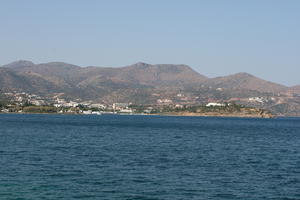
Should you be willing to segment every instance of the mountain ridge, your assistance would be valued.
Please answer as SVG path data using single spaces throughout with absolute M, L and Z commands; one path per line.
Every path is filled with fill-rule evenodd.
M 256 90 L 262 92 L 267 92 L 278 93 L 286 91 L 288 87 L 283 85 L 262 79 L 255 76 L 251 74 L 244 72 L 240 72 L 234 74 L 212 78 L 209 80 L 209 84 L 218 87 L 230 88 L 243 89 Z
M 100 102 L 106 104 L 111 104 L 115 102 L 132 102 L 136 104 L 157 104 L 168 102 L 187 105 L 204 104 L 208 102 L 231 102 L 243 105 L 270 110 L 276 114 L 285 115 L 300 116 L 300 86 L 289 87 L 276 83 L 264 80 L 246 72 L 242 72 L 225 76 L 221 76 L 213 78 L 209 78 L 199 73 L 187 65 L 181 64 L 149 64 L 141 62 L 126 66 L 120 67 L 99 67 L 91 66 L 83 67 L 62 62 L 54 62 L 35 64 L 33 62 L 21 60 L 4 65 L 0 68 L 0 89 L 1 93 L 10 92 L 25 92 L 31 94 L 36 94 L 48 98 L 55 98 L 58 93 L 64 99 L 74 100 Z
M 24 60 L 20 60 L 1 66 L 1 69 L 7 69 L 6 73 L 10 72 L 11 80 L 13 74 L 20 79 L 35 78 L 44 79 L 50 88 L 60 88 L 59 91 L 63 91 L 65 87 L 74 90 L 77 88 L 87 88 L 102 89 L 110 91 L 113 89 L 132 88 L 179 88 L 183 89 L 190 86 L 195 87 L 205 86 L 215 88 L 239 89 L 254 90 L 261 92 L 278 93 L 289 91 L 293 91 L 298 92 L 300 86 L 289 87 L 276 83 L 264 80 L 246 72 L 241 72 L 225 76 L 221 76 L 213 78 L 209 78 L 199 73 L 187 65 L 181 64 L 151 64 L 140 62 L 131 65 L 120 67 L 101 67 L 91 66 L 83 67 L 63 62 L 52 62 L 36 64 L 30 61 Z M 14 89 L 13 81 L 6 83 L 2 81 L 9 89 L 10 84 Z
M 238 78 L 242 77 L 243 79 L 248 78 L 255 78 L 275 84 L 280 87 L 285 89 L 289 88 L 292 89 L 296 88 L 297 90 L 300 86 L 300 85 L 293 86 L 289 87 L 282 84 L 277 83 L 270 81 L 265 80 L 254 75 L 246 72 L 239 72 L 232 74 L 222 76 L 212 77 L 208 77 L 204 75 L 199 73 L 189 66 L 184 64 L 150 64 L 143 62 L 138 62 L 131 65 L 116 67 L 91 66 L 81 66 L 58 61 L 43 63 L 36 64 L 31 61 L 27 60 L 19 60 L 0 66 L 1 67 L 8 68 L 16 70 L 23 70 L 28 69 L 34 67 L 40 67 L 42 66 L 46 68 L 52 67 L 53 68 L 61 68 L 59 69 L 65 68 L 65 70 L 71 70 L 71 68 L 76 68 L 81 70 L 85 70 L 94 72 L 98 70 L 109 71 L 109 70 L 113 71 L 122 70 L 123 72 L 129 70 L 129 69 L 133 70 L 150 69 L 154 67 L 162 68 L 173 68 L 173 70 L 176 68 L 185 68 L 190 70 L 194 73 L 201 77 L 202 81 L 206 79 L 207 80 L 211 80 L 209 82 L 226 78 Z

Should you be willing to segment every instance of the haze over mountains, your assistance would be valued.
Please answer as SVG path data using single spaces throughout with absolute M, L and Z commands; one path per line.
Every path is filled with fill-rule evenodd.
M 61 62 L 54 62 L 39 64 L 35 64 L 29 61 L 18 61 L 2 66 L 0 71 L 1 81 L 1 88 L 14 89 L 20 88 L 25 90 L 43 92 L 44 89 L 50 92 L 58 92 L 54 90 L 68 90 L 88 88 L 98 89 L 113 88 L 126 88 L 130 87 L 134 88 L 149 87 L 153 87 L 157 88 L 164 87 L 176 88 L 180 87 L 206 85 L 212 87 L 256 90 L 262 92 L 267 92 L 278 93 L 293 89 L 294 91 L 298 92 L 300 86 L 290 88 L 279 84 L 260 79 L 250 74 L 244 73 L 239 73 L 227 76 L 213 78 L 209 78 L 195 71 L 187 65 L 159 64 L 153 65 L 140 62 L 132 65 L 118 68 L 102 67 L 81 67 L 74 65 Z
M 195 71 L 187 65 L 161 64 L 153 65 L 141 62 L 128 66 L 116 68 L 106 67 L 82 67 L 61 62 L 55 62 L 36 64 L 29 61 L 17 61 L 0 67 L 0 91 L 5 92 L 14 91 L 38 94 L 44 96 L 52 96 L 60 92 L 65 98 L 74 99 L 91 100 L 97 102 L 104 102 L 108 103 L 117 102 L 132 102 L 144 104 L 151 104 L 156 103 L 158 99 L 171 99 L 175 102 L 190 104 L 205 103 L 209 101 L 230 101 L 234 99 L 243 103 L 245 99 L 253 97 L 261 97 L 274 99 L 263 105 L 257 103 L 256 106 L 267 108 L 272 108 L 279 105 L 282 113 L 299 108 L 300 114 L 300 100 L 298 103 L 298 97 L 300 94 L 300 86 L 290 87 L 264 80 L 247 73 L 239 73 L 227 76 L 213 78 L 209 78 Z M 184 93 L 186 98 L 177 98 L 178 93 Z M 289 108 L 290 104 L 295 107 Z

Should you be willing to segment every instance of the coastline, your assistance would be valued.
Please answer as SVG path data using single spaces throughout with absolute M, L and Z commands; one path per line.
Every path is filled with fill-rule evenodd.
M 162 113 L 157 115 L 166 116 L 185 116 L 202 117 L 230 117 L 247 118 L 273 118 L 277 117 L 271 114 L 262 113 L 261 115 L 260 113 L 254 114 L 236 113 L 217 113 L 213 112 L 201 113 L 180 112 L 176 113 L 177 112 L 172 112 L 168 113 Z
M 71 113 L 39 113 L 31 112 L 21 113 L 15 112 L 5 113 L 0 112 L 0 114 L 15 114 L 24 115 L 31 114 L 52 115 L 76 115 L 91 116 L 112 115 L 125 115 L 146 116 L 166 116 L 187 117 L 222 117 L 220 118 L 226 117 L 231 118 L 229 117 L 242 118 L 274 118 L 278 117 L 271 114 L 261 113 L 263 114 L 255 114 L 235 113 L 220 113 L 212 112 L 202 113 L 182 112 L 175 112 L 155 113 L 151 114 L 137 113 L 130 114 L 124 113 L 113 113 L 115 114 L 109 113 L 103 113 L 99 115 L 95 114 L 91 114 Z

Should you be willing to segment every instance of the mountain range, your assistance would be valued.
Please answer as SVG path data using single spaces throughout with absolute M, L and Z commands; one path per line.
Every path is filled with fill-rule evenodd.
M 85 100 L 103 101 L 107 102 L 114 101 L 134 101 L 144 103 L 152 103 L 157 100 L 153 97 L 153 93 L 157 93 L 161 96 L 174 92 L 174 94 L 183 91 L 192 95 L 204 97 L 208 100 L 212 98 L 217 99 L 221 94 L 220 100 L 224 100 L 237 97 L 250 97 L 254 95 L 261 96 L 276 96 L 289 93 L 300 94 L 300 86 L 290 87 L 264 80 L 247 73 L 239 73 L 227 76 L 213 78 L 209 78 L 197 72 L 187 65 L 161 64 L 154 65 L 140 62 L 132 65 L 118 68 L 106 67 L 97 67 L 93 66 L 83 67 L 61 62 L 55 62 L 36 64 L 30 61 L 20 60 L 0 67 L 0 91 L 19 91 L 38 94 L 44 96 L 50 96 L 56 93 L 62 93 L 69 98 L 79 98 Z
M 81 67 L 74 65 L 61 62 L 54 62 L 39 64 L 34 64 L 33 62 L 20 60 L 0 67 L 1 82 L 1 86 L 16 88 L 14 84 L 22 83 L 21 85 L 26 86 L 27 91 L 37 87 L 33 83 L 39 83 L 43 80 L 44 84 L 38 84 L 41 90 L 48 86 L 54 89 L 63 89 L 89 87 L 103 88 L 103 84 L 122 88 L 127 87 L 183 87 L 189 85 L 207 85 L 212 87 L 245 89 L 256 90 L 262 92 L 271 92 L 276 93 L 291 90 L 298 92 L 300 86 L 291 87 L 291 88 L 275 83 L 263 80 L 247 73 L 239 73 L 227 76 L 213 78 L 209 78 L 195 71 L 187 65 L 183 65 L 163 64 L 153 65 L 140 62 L 132 65 L 118 68 L 102 67 Z M 24 82 L 30 85 L 24 84 Z

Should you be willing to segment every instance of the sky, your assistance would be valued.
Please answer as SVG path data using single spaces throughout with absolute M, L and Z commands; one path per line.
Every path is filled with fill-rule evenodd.
M 31 0 L 22 1 L 18 0 L 0 0 L 0 66 L 18 60 L 28 60 L 38 63 L 60 61 L 83 66 L 98 66 L 117 67 L 129 65 L 138 62 L 144 62 L 152 64 L 187 64 L 200 73 L 209 77 L 222 76 L 240 72 L 247 72 L 264 79 L 291 86 L 300 84 L 300 0 L 250 0 L 246 1 L 232 0 L 132 0 Z

